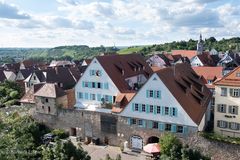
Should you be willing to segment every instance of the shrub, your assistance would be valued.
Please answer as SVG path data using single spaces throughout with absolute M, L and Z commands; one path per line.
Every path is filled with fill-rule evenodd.
M 53 129 L 51 133 L 55 135 L 57 138 L 64 139 L 68 137 L 68 134 L 62 129 L 54 129 L 54 131 Z
M 216 133 L 210 132 L 212 133 L 202 132 L 200 135 L 205 138 L 208 139 L 215 141 L 223 142 L 227 143 L 236 144 L 240 144 L 240 138 L 236 137 L 229 137 L 221 135 L 220 135 Z
M 19 92 L 17 91 L 11 91 L 9 95 L 10 95 L 11 98 L 16 99 L 19 97 Z

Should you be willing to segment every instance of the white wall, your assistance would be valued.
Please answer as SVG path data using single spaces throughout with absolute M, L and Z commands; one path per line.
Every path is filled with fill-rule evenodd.
M 152 66 L 163 67 L 167 64 L 163 61 L 165 60 L 162 60 L 158 55 L 154 55 L 150 57 L 147 61 L 148 64 L 149 62 Z
M 17 80 L 24 80 L 24 78 L 20 70 L 17 74 L 16 79 Z
M 119 92 L 118 88 L 115 85 L 103 68 L 96 58 L 94 58 L 78 82 L 75 87 L 76 107 L 86 107 L 89 105 L 93 105 L 98 106 L 102 103 L 101 102 L 97 100 L 97 94 L 105 95 L 109 95 L 116 96 Z M 95 82 L 108 83 L 109 89 L 92 88 L 88 88 L 82 87 L 82 82 L 84 81 L 91 82 Z M 88 99 L 87 101 L 85 98 L 81 99 L 78 98 L 78 92 L 96 94 L 96 99 L 95 101 Z M 90 70 L 99 70 L 101 71 L 101 75 L 100 77 L 96 76 L 90 76 Z
M 139 91 L 136 95 L 121 113 L 121 116 L 137 118 L 142 119 L 155 121 L 172 123 L 177 124 L 190 126 L 197 127 L 197 126 L 188 115 L 168 89 L 160 79 L 156 73 L 151 76 L 151 77 Z M 136 111 L 132 111 L 132 103 L 146 104 L 153 105 L 165 106 L 169 107 L 173 107 L 177 108 L 177 115 L 176 117 L 167 115 L 156 114 L 152 113 L 140 112 Z M 160 90 L 161 92 L 161 99 L 147 98 L 146 95 L 146 90 Z M 155 78 L 158 80 L 153 80 Z
M 40 82 L 40 81 L 34 72 L 31 76 L 30 74 L 31 77 L 29 81 L 27 82 L 25 82 L 25 92 L 26 92 L 35 84 L 41 83 Z M 27 84 L 28 82 L 30 86 L 28 88 Z M 36 79 L 34 81 L 34 77 L 35 75 Z
M 201 63 L 200 59 L 196 56 L 194 57 L 190 60 L 191 62 L 191 66 L 203 66 L 202 61 Z

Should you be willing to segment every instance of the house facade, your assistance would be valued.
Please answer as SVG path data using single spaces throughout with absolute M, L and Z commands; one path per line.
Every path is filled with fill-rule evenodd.
M 132 99 L 126 107 L 120 114 L 127 122 L 127 124 L 136 128 L 146 130 L 142 135 L 136 132 L 128 137 L 131 148 L 140 149 L 147 143 L 154 139 L 149 139 L 153 131 L 155 132 L 154 137 L 160 137 L 165 132 L 171 132 L 180 136 L 184 136 L 195 133 L 204 129 L 206 124 L 209 119 L 209 111 L 211 95 L 210 91 L 206 87 L 198 78 L 194 78 L 196 75 L 187 64 L 179 64 L 172 68 L 165 68 L 153 74 L 145 84 Z M 158 143 L 158 139 L 154 138 L 157 140 L 153 143 Z M 144 134 L 149 136 L 149 137 L 144 136 Z M 199 85 L 202 84 L 199 89 Z
M 214 123 L 214 131 L 225 136 L 240 137 L 240 117 L 239 112 L 240 100 L 239 102 L 240 94 L 240 67 L 238 67 L 226 75 L 221 79 L 215 82 L 215 102 Z

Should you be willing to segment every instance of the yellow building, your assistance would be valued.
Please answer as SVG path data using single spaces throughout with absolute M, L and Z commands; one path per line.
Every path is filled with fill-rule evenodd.
M 240 67 L 238 67 L 231 72 L 229 73 L 221 79 L 215 82 L 215 89 L 216 93 L 215 98 L 214 121 L 214 131 L 217 133 L 228 136 L 236 137 L 240 137 L 240 117 L 239 113 L 240 99 Z

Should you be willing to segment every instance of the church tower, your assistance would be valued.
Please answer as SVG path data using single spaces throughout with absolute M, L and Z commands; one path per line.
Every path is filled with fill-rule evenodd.
M 204 49 L 202 37 L 202 36 L 201 32 L 200 35 L 197 45 L 197 54 L 202 54 Z

